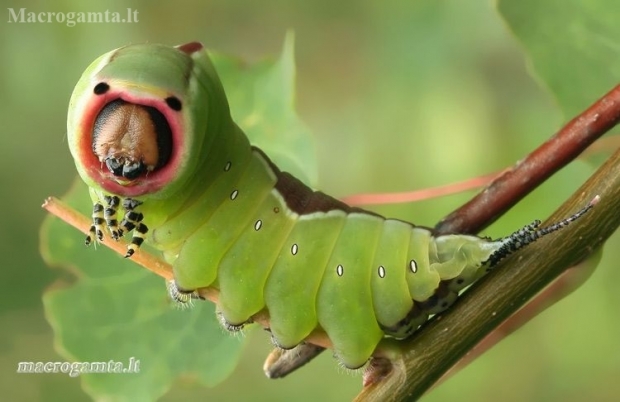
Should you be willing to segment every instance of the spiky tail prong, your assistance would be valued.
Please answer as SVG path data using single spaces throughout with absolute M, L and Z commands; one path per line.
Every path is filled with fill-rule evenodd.
M 600 197 L 597 195 L 582 209 L 573 215 L 559 222 L 553 224 L 544 228 L 538 229 L 541 222 L 537 220 L 530 224 L 522 228 L 501 240 L 502 246 L 491 255 L 488 260 L 488 267 L 491 268 L 498 264 L 503 258 L 535 241 L 541 237 L 563 228 L 569 224 L 582 216 L 586 213 L 599 202 Z

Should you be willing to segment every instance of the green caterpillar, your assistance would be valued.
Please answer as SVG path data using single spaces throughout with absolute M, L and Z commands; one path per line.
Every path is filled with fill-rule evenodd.
M 168 288 L 173 299 L 187 303 L 198 288 L 213 287 L 220 290 L 218 310 L 227 329 L 237 330 L 265 308 L 270 316 L 270 330 L 275 344 L 284 349 L 294 348 L 319 327 L 330 337 L 337 358 L 349 369 L 364 366 L 383 337 L 406 338 L 431 316 L 444 310 L 456 300 L 458 292 L 489 271 L 500 259 L 547 233 L 559 229 L 586 212 L 588 207 L 566 220 L 541 230 L 537 221 L 503 239 L 494 241 L 470 235 L 434 235 L 431 230 L 349 206 L 320 192 L 311 190 L 290 174 L 280 171 L 261 150 L 251 146 L 245 135 L 232 120 L 224 90 L 206 51 L 198 42 L 174 47 L 152 44 L 122 47 L 98 58 L 87 68 L 72 94 L 68 116 L 68 136 L 70 149 L 81 177 L 88 184 L 94 205 L 92 231 L 86 242 L 103 238 L 106 228 L 114 240 L 133 230 L 126 257 L 132 256 L 144 240 L 163 252 L 165 259 L 173 265 L 174 280 Z M 125 209 L 120 223 L 116 211 Z

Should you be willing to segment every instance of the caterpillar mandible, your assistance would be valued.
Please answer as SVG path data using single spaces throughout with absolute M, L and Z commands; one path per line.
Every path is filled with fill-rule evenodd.
M 349 206 L 321 192 L 310 189 L 290 174 L 279 170 L 261 150 L 252 146 L 240 128 L 232 121 L 224 89 L 204 47 L 196 42 L 174 47 L 152 44 L 126 46 L 103 55 L 90 65 L 79 80 L 72 95 L 68 116 L 68 143 L 79 174 L 88 185 L 93 203 L 93 223 L 86 243 L 102 239 L 106 230 L 114 240 L 133 231 L 126 257 L 131 257 L 144 241 L 160 250 L 173 267 L 174 281 L 168 285 L 171 297 L 181 303 L 189 302 L 197 289 L 211 286 L 220 290 L 218 309 L 227 330 L 238 330 L 260 311 L 268 311 L 273 342 L 283 350 L 297 346 L 316 328 L 324 329 L 332 342 L 336 356 L 347 368 L 359 368 L 366 363 L 383 337 L 407 338 L 432 315 L 447 309 L 456 299 L 459 292 L 495 266 L 506 255 L 571 222 L 588 211 L 592 204 L 567 219 L 541 230 L 539 220 L 500 240 L 458 234 L 435 236 L 432 230 Z

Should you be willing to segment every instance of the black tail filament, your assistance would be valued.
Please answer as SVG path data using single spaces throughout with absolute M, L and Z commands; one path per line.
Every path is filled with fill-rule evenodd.
M 559 222 L 553 224 L 544 228 L 539 229 L 541 221 L 537 220 L 506 237 L 501 240 L 505 243 L 490 256 L 487 261 L 489 270 L 510 254 L 522 248 L 535 241 L 541 237 L 565 227 L 585 214 L 599 202 L 600 198 L 597 194 L 588 205 L 573 215 Z

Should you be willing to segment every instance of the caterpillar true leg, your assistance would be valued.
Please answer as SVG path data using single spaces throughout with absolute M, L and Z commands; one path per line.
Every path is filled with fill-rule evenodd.
M 120 204 L 120 198 L 116 196 L 111 196 L 105 195 L 104 199 L 107 205 L 104 211 L 104 215 L 106 223 L 111 235 L 112 239 L 117 240 L 122 236 L 122 232 L 119 231 L 117 216 L 117 211 Z
M 84 242 L 88 247 L 94 238 L 102 242 L 104 235 L 103 236 L 104 225 L 108 228 L 112 239 L 117 240 L 126 232 L 134 230 L 134 234 L 129 245 L 125 258 L 131 257 L 143 242 L 148 231 L 148 227 L 142 222 L 143 218 L 143 214 L 134 210 L 143 202 L 130 198 L 124 198 L 122 205 L 125 210 L 124 218 L 119 224 L 117 218 L 118 209 L 121 203 L 119 196 L 104 195 L 105 207 L 99 202 L 93 203 L 93 211 L 92 215 L 93 223 L 90 228 L 89 233 Z
M 143 218 L 143 214 L 134 210 L 143 202 L 130 198 L 123 199 L 123 207 L 125 208 L 126 212 L 120 226 L 121 226 L 120 233 L 121 237 L 124 232 L 128 232 L 134 229 L 134 233 L 131 242 L 128 246 L 128 249 L 125 258 L 131 257 L 144 241 L 145 236 L 148 231 L 148 227 L 142 223 Z
M 103 241 L 103 227 L 105 222 L 104 217 L 104 209 L 103 205 L 96 201 L 93 205 L 92 219 L 93 223 L 90 228 L 87 236 L 85 240 L 85 244 L 86 246 L 90 245 L 93 240 L 96 239 L 99 241 Z
M 128 198 L 123 199 L 123 207 L 126 211 L 124 216 L 120 224 L 121 237 L 124 232 L 128 232 L 134 229 L 138 223 L 142 221 L 143 217 L 144 216 L 140 213 L 133 210 L 143 203 L 139 201 L 134 199 Z

